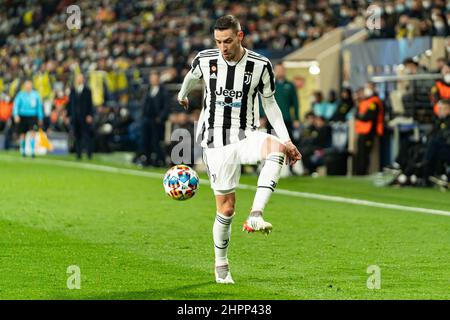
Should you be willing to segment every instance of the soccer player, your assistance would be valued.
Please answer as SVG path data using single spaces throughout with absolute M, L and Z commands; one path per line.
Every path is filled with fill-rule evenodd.
M 44 118 L 42 102 L 38 92 L 34 90 L 31 80 L 24 81 L 23 90 L 19 92 L 14 100 L 13 114 L 14 120 L 17 126 L 20 140 L 20 151 L 22 156 L 25 157 L 26 143 L 25 137 L 27 132 L 31 130 L 31 137 L 30 141 L 31 157 L 34 157 L 35 141 L 35 137 L 37 129 L 37 126 L 42 127 Z
M 244 231 L 250 232 L 271 233 L 272 225 L 263 219 L 264 209 L 279 180 L 280 171 L 287 155 L 292 165 L 302 157 L 291 141 L 280 110 L 274 97 L 275 85 L 273 69 L 269 59 L 242 47 L 244 34 L 237 19 L 229 14 L 217 20 L 214 29 L 214 37 L 218 49 L 203 50 L 193 60 L 192 65 L 183 82 L 178 98 L 180 104 L 188 108 L 188 94 L 198 82 L 203 81 L 205 85 L 205 95 L 204 104 L 200 117 L 196 137 L 201 139 L 201 145 L 204 149 L 203 156 L 208 169 L 208 174 L 216 200 L 217 213 L 213 228 L 213 237 L 215 248 L 215 274 L 217 283 L 233 283 L 227 257 L 227 252 L 230 240 L 231 225 L 235 210 L 235 189 L 238 185 L 241 171 L 241 164 L 255 164 L 259 161 L 266 160 L 258 179 L 258 187 L 250 213 L 243 226 Z M 259 109 L 256 102 L 258 93 L 262 98 L 264 111 L 279 138 L 257 130 L 259 123 Z

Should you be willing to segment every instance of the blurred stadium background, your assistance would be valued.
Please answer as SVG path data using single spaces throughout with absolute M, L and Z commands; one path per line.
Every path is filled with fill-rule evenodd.
M 0 32 L 1 149 L 17 147 L 10 108 L 25 78 L 32 80 L 43 101 L 45 117 L 44 128 L 56 144 L 55 154 L 73 151 L 70 126 L 65 120 L 68 98 L 75 74 L 83 72 L 91 89 L 95 108 L 95 151 L 101 153 L 120 151 L 134 152 L 134 161 L 140 165 L 166 166 L 170 164 L 171 132 L 178 127 L 192 129 L 202 103 L 202 89 L 192 96 L 192 110 L 184 113 L 175 100 L 176 94 L 193 58 L 198 51 L 213 47 L 212 26 L 215 19 L 225 13 L 235 14 L 242 22 L 247 47 L 269 57 L 274 65 L 281 62 L 286 69 L 287 79 L 294 83 L 298 95 L 300 124 L 293 128 L 293 137 L 304 153 L 307 167 L 298 173 L 327 175 L 359 173 L 353 164 L 357 153 L 354 119 L 359 105 L 365 99 L 363 88 L 371 82 L 382 103 L 384 134 L 374 140 L 369 170 L 363 170 L 362 174 L 378 172 L 387 165 L 407 172 L 407 180 L 417 183 L 422 168 L 411 168 L 404 155 L 413 151 L 424 152 L 427 136 L 432 130 L 436 117 L 432 109 L 440 98 L 448 98 L 448 86 L 438 93 L 434 82 L 442 79 L 448 71 L 450 6 L 447 1 L 320 1 L 312 3 L 307 1 L 256 2 L 209 1 L 17 1 L 2 1 Z M 167 98 L 158 111 L 145 112 L 145 98 L 150 90 L 149 76 L 152 71 L 159 73 L 161 85 L 167 90 Z M 80 24 L 70 31 L 68 23 L 72 12 L 67 10 L 74 3 L 80 10 Z M 325 121 L 316 121 L 313 116 L 322 116 Z M 157 143 L 148 135 L 157 135 Z M 398 160 L 401 166 L 392 166 Z
M 392 208 L 367 208 L 343 203 L 335 204 L 319 200 L 291 199 L 300 214 L 275 197 L 272 204 L 274 223 L 285 236 L 301 229 L 299 242 L 291 236 L 281 239 L 274 234 L 273 246 L 287 249 L 277 256 L 274 252 L 271 266 L 280 275 L 270 280 L 274 290 L 260 283 L 272 274 L 260 267 L 256 282 L 228 291 L 201 284 L 209 279 L 203 272 L 210 267 L 209 228 L 212 197 L 205 185 L 192 202 L 179 204 L 165 198 L 160 181 L 124 176 L 109 177 L 105 172 L 82 172 L 81 168 L 99 169 L 104 165 L 161 174 L 172 164 L 170 155 L 176 141 L 171 141 L 171 133 L 179 127 L 192 132 L 202 104 L 202 87 L 190 95 L 191 110 L 186 112 L 177 104 L 176 95 L 197 51 L 214 47 L 212 27 L 216 18 L 228 13 L 238 17 L 245 33 L 245 46 L 268 57 L 273 65 L 282 64 L 297 93 L 298 109 L 290 111 L 291 133 L 304 158 L 302 166 L 285 170 L 281 188 L 436 210 L 449 216 L 450 202 L 447 192 L 450 160 L 433 157 L 432 172 L 428 172 L 425 154 L 436 135 L 444 141 L 439 150 L 450 149 L 449 116 L 440 116 L 436 110 L 437 101 L 450 99 L 449 61 L 450 53 L 450 1 L 405 0 L 385 1 L 344 0 L 250 1 L 189 0 L 185 1 L 65 0 L 0 0 L 0 178 L 3 190 L 0 220 L 7 248 L 3 266 L 11 275 L 4 279 L 0 296 L 4 298 L 231 298 L 448 298 L 448 247 L 450 229 L 449 218 L 402 211 L 401 216 Z M 20 158 L 18 138 L 12 116 L 13 102 L 25 79 L 31 79 L 43 102 L 44 110 L 44 129 L 54 147 L 33 163 Z M 94 102 L 94 160 L 73 168 L 74 139 L 66 108 L 75 77 L 80 73 L 85 75 Z M 368 87 L 379 97 L 372 126 L 383 129 L 374 133 L 368 168 L 358 169 L 358 161 L 365 155 L 358 154 L 358 111 L 368 98 Z M 78 262 L 86 272 L 87 285 L 103 287 L 72 296 L 52 281 L 65 278 L 65 265 Z M 365 267 L 376 263 L 389 270 L 386 295 L 367 292 Z M 152 89 L 151 75 L 156 73 L 167 99 L 157 112 L 146 109 L 145 101 Z M 238 280 L 254 279 L 243 249 L 236 253 Z M 303 289 L 291 289 L 290 284 L 298 273 L 293 253 L 301 255 Z M 79 28 L 68 25 L 74 12 L 66 10 L 72 5 L 78 6 L 81 19 Z M 188 217 L 177 217 L 180 210 L 199 215 L 199 225 L 187 226 Z M 247 167 L 243 182 L 253 185 L 257 168 Z M 248 237 L 237 234 L 234 246 L 246 249 L 250 245 Z M 114 281 L 95 272 L 112 265 Z M 249 206 L 252 192 L 243 190 L 241 207 Z M 186 260 L 173 258 L 178 254 L 174 248 L 186 252 Z M 193 231 L 203 234 L 197 239 L 183 238 Z M 174 221 L 181 234 L 174 234 L 168 221 Z M 132 278 L 133 272 L 147 277 L 143 282 Z M 41 243 L 43 247 L 33 252 L 32 243 Z M 57 277 L 47 266 L 62 270 Z M 34 194 L 30 199 L 22 199 L 23 192 Z M 65 254 L 51 251 L 56 244 Z M 268 241 L 257 239 L 258 245 L 267 246 Z M 194 151 L 190 163 L 199 163 Z M 352 276 L 349 270 L 359 270 L 359 276 Z M 270 124 L 264 121 L 264 130 L 270 130 Z M 202 164 L 194 166 L 203 173 Z M 77 244 L 73 237 L 84 240 Z M 36 275 L 44 272 L 43 280 Z

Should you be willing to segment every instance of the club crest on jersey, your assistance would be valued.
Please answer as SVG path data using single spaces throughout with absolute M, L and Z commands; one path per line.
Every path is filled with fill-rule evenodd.
M 245 71 L 244 78 L 244 82 L 246 85 L 250 84 L 250 83 L 252 79 L 252 73 L 247 71 L 246 73 Z

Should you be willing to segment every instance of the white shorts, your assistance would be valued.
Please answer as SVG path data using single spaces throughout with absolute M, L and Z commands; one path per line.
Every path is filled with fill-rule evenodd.
M 241 165 L 246 164 L 256 164 L 262 160 L 262 150 L 264 141 L 269 137 L 280 141 L 277 137 L 261 131 L 251 131 L 246 138 L 236 143 L 230 144 L 226 146 L 217 148 L 203 148 L 203 158 L 206 165 L 212 189 L 216 195 L 224 195 L 234 192 L 234 189 L 238 186 L 241 173 Z

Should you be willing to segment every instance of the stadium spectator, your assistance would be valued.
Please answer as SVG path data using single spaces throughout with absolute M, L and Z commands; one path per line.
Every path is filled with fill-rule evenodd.
M 29 130 L 30 132 L 29 148 L 31 157 L 35 157 L 35 138 L 38 127 L 42 129 L 44 116 L 42 102 L 38 92 L 34 90 L 31 80 L 26 80 L 24 83 L 23 88 L 14 99 L 13 115 L 15 123 L 16 123 L 20 141 L 20 153 L 24 158 L 26 155 L 26 135 Z
M 405 87 L 406 91 L 401 97 L 405 112 L 405 115 L 413 118 L 418 121 L 425 122 L 430 121 L 431 115 L 429 104 L 429 88 L 434 84 L 432 80 L 421 80 L 412 80 L 406 81 L 406 85 Z M 404 71 L 406 75 L 421 75 L 428 74 L 427 70 L 423 67 L 419 65 L 419 63 L 412 58 L 406 58 L 403 63 L 405 67 Z
M 313 112 L 311 111 L 310 111 L 305 114 L 303 123 L 300 124 L 300 145 L 302 145 L 303 144 L 313 136 L 314 126 L 314 120 L 315 116 Z
M 299 126 L 299 107 L 298 100 L 297 91 L 293 83 L 286 79 L 286 71 L 282 63 L 275 64 L 274 70 L 276 82 L 275 83 L 275 98 L 279 106 L 283 116 L 283 118 L 291 138 L 292 140 L 293 134 L 293 129 L 297 129 Z M 260 107 L 260 112 L 261 116 L 265 118 L 264 110 Z M 267 127 L 270 131 L 272 128 L 270 124 Z M 264 124 L 268 119 L 263 119 Z
M 371 85 L 367 84 L 364 89 L 364 99 L 359 103 L 357 112 L 355 118 L 356 118 L 355 125 L 355 131 L 358 136 L 357 141 L 357 151 L 355 159 L 355 175 L 366 175 L 369 167 L 370 155 L 372 149 L 377 135 L 381 136 L 384 132 L 384 114 L 383 105 L 380 98 L 379 98 Z
M 436 115 L 438 114 L 438 101 L 445 99 L 446 100 L 450 100 L 450 63 L 448 63 L 443 66 L 441 70 L 442 78 L 435 81 L 435 85 L 431 88 L 431 101 L 434 106 L 433 108 Z
M 436 69 L 435 69 L 431 72 L 436 73 L 441 73 L 442 68 L 447 64 L 447 59 L 444 57 L 440 57 L 436 59 Z
M 143 130 L 142 135 L 144 151 L 144 154 L 147 158 L 147 165 L 157 166 L 159 167 L 165 165 L 165 154 L 161 146 L 161 141 L 163 137 L 164 129 L 164 124 L 167 119 L 170 110 L 168 93 L 164 85 L 160 83 L 160 75 L 156 72 L 151 72 L 149 79 L 150 87 L 145 99 L 143 109 L 142 124 Z
M 304 137 L 301 145 L 303 157 L 302 158 L 303 164 L 307 172 L 311 175 L 316 172 L 318 167 L 325 164 L 325 158 L 327 150 L 331 145 L 331 129 L 323 117 L 319 116 L 313 116 L 313 126 L 309 128 L 310 132 L 310 137 Z
M 331 116 L 326 120 L 331 120 L 334 114 L 336 113 L 338 106 L 337 94 L 335 90 L 334 91 L 333 89 L 329 91 L 328 100 L 329 107 L 328 105 L 328 107 L 331 114 Z
M 13 107 L 13 103 L 8 95 L 4 94 L 0 94 L 0 131 L 2 131 L 4 126 L 10 118 L 12 114 Z
M 41 93 L 46 119 L 50 115 L 50 129 L 55 130 L 64 130 L 64 126 L 55 125 L 55 97 L 60 90 L 71 85 L 74 74 L 82 72 L 90 77 L 86 78 L 93 93 L 95 106 L 122 107 L 135 107 L 128 112 L 136 119 L 136 100 L 129 100 L 138 83 L 142 83 L 150 68 L 157 68 L 161 73 L 161 83 L 180 83 L 192 54 L 212 45 L 209 32 L 215 18 L 225 12 L 233 13 L 240 18 L 248 35 L 245 39 L 246 47 L 268 53 L 286 53 L 305 45 L 338 26 L 364 26 L 367 18 L 367 7 L 372 4 L 379 5 L 382 15 L 382 30 L 369 30 L 370 36 L 380 38 L 407 38 L 448 33 L 450 11 L 443 1 L 352 1 L 348 0 L 313 2 L 300 0 L 295 2 L 218 2 L 203 0 L 172 1 L 156 4 L 150 1 L 132 2 L 124 0 L 106 1 L 97 0 L 77 2 L 82 12 L 82 29 L 67 33 L 65 9 L 71 1 L 46 0 L 38 2 L 26 1 L 19 7 L 10 2 L 4 4 L 6 9 L 0 13 L 0 91 L 6 92 L 13 100 L 24 78 L 32 78 L 36 89 Z M 415 110 L 424 106 L 419 93 L 404 103 L 406 109 Z M 327 120 L 331 120 L 337 113 L 328 116 L 326 112 L 317 112 Z M 426 91 L 428 104 L 428 87 L 415 86 Z M 323 106 L 329 102 L 317 103 Z
M 354 104 L 352 90 L 349 88 L 344 88 L 341 92 L 341 94 L 336 111 L 331 119 L 332 121 L 339 122 L 346 122 L 348 119 L 350 111 L 354 108 Z
M 95 145 L 95 150 L 98 152 L 108 153 L 112 151 L 112 145 L 114 137 L 114 123 L 116 122 L 114 113 L 113 108 L 108 107 L 104 106 L 99 106 L 95 115 L 94 127 Z
M 62 90 L 58 90 L 55 97 L 53 103 L 53 107 L 50 116 L 50 122 L 49 129 L 55 131 L 64 132 L 68 130 L 64 121 L 67 116 L 67 105 L 69 101 L 69 96 Z M 70 90 L 69 93 L 70 95 Z
M 76 158 L 81 161 L 83 148 L 86 148 L 88 159 L 92 159 L 93 145 L 93 118 L 94 114 L 91 90 L 85 85 L 85 80 L 83 74 L 81 73 L 76 76 L 74 85 L 71 90 L 68 105 L 68 111 L 67 115 L 70 122 L 74 137 Z
M 332 117 L 336 111 L 337 106 L 335 102 L 336 101 L 329 102 L 331 101 L 324 101 L 322 92 L 320 91 L 315 91 L 313 94 L 314 100 L 312 104 L 312 109 L 315 115 L 315 116 L 322 117 L 327 121 L 329 121 Z M 332 95 L 331 94 L 330 98 L 334 99 Z
M 425 183 L 429 186 L 429 182 L 433 182 L 441 186 L 448 187 L 450 164 L 450 100 L 440 100 L 438 103 L 438 115 L 433 129 L 429 136 L 426 148 L 424 160 L 425 172 Z

